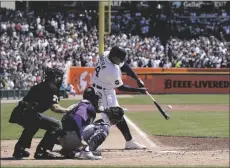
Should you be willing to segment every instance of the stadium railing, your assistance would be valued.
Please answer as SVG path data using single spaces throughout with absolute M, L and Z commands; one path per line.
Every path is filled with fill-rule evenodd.
M 29 90 L 1 90 L 1 99 L 19 99 L 23 97 L 27 94 Z
M 0 90 L 1 94 L 1 97 L 0 98 L 3 99 L 20 99 L 24 97 L 28 92 L 30 90 L 26 89 L 21 89 L 19 90 Z M 60 90 L 60 96 L 64 98 L 67 98 L 68 96 L 65 90 Z

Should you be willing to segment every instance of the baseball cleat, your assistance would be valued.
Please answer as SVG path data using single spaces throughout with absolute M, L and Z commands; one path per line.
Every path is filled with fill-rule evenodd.
M 64 156 L 65 159 L 73 159 L 76 155 L 77 157 L 77 151 L 71 151 L 69 152 L 62 149 L 62 151 L 61 149 L 59 153 L 63 156 Z M 79 151 L 78 153 L 80 153 Z
M 91 152 L 94 154 L 92 155 L 97 156 L 103 156 L 100 154 L 102 153 L 96 150 Z
M 29 157 L 30 155 L 30 153 L 29 152 L 24 150 L 25 149 L 16 149 L 13 154 L 13 157 L 16 159 L 22 159 L 24 157 Z
M 58 157 L 53 154 L 46 151 L 42 151 L 44 152 L 36 152 L 34 156 L 35 159 L 45 159 L 43 160 L 47 159 L 47 160 L 51 159 L 55 159 Z
M 142 149 L 146 149 L 146 146 L 140 144 L 134 140 L 133 139 L 129 141 L 126 141 L 125 149 L 131 150 Z
M 90 151 L 88 151 L 82 150 L 79 157 L 82 157 L 86 159 L 93 160 L 98 160 L 102 159 L 102 156 L 100 156 L 92 155 L 94 154 Z
M 81 150 L 79 158 L 80 157 L 81 157 L 91 160 L 98 160 L 102 159 L 102 156 L 97 156 L 95 155 L 90 151 L 88 145 L 87 147 Z

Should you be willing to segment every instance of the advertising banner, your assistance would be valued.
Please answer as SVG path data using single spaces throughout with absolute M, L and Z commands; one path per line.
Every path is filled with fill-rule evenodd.
M 89 86 L 92 85 L 93 73 L 94 69 L 92 68 L 70 68 L 69 77 L 69 83 L 71 83 L 74 87 L 77 94 L 82 94 L 85 89 Z
M 224 93 L 229 94 L 230 84 L 229 77 L 228 75 L 200 74 L 183 74 L 179 75 L 175 74 L 172 74 L 168 75 L 157 75 L 153 77 L 153 86 L 154 90 L 152 91 L 155 93 L 177 93 L 175 94 L 186 93 L 196 94 L 199 93 L 214 93 L 212 94 L 219 93 Z
M 193 70 L 185 69 L 180 69 L 181 72 L 177 72 L 174 68 L 171 73 L 169 70 L 162 72 L 162 68 L 154 69 L 155 72 L 148 73 L 149 71 L 144 70 L 145 68 L 134 69 L 140 75 L 138 75 L 144 82 L 150 93 L 167 94 L 181 94 L 185 93 L 192 94 L 202 93 L 223 94 L 229 94 L 230 88 L 230 82 L 229 73 L 224 72 L 216 73 L 211 73 L 211 69 L 209 72 L 200 72 L 200 74 L 197 70 Z M 69 81 L 74 87 L 77 93 L 78 94 L 82 94 L 87 87 L 92 85 L 93 75 L 94 68 L 77 68 L 75 67 L 70 69 L 69 76 Z M 129 77 L 124 74 L 122 78 L 124 83 L 132 86 L 137 87 L 136 81 Z M 125 92 L 121 92 L 117 90 L 117 94 L 128 94 Z

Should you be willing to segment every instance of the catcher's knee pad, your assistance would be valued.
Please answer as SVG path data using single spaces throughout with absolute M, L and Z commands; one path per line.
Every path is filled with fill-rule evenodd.
M 97 125 L 92 124 L 88 126 L 84 129 L 83 133 L 83 137 L 84 141 L 86 141 L 88 143 L 90 150 L 94 151 L 95 149 L 96 151 L 97 147 L 101 145 L 109 134 L 109 128 L 110 126 L 106 124 L 95 124 Z

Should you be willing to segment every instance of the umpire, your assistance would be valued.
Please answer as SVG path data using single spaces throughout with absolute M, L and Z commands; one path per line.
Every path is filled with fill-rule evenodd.
M 57 69 L 46 68 L 44 75 L 44 81 L 43 81 L 37 85 L 33 86 L 29 91 L 27 95 L 23 98 L 13 110 L 11 116 L 9 120 L 10 123 L 16 123 L 25 128 L 24 129 L 18 141 L 15 146 L 14 150 L 13 157 L 17 159 L 20 159 L 24 157 L 29 157 L 30 153 L 24 149 L 26 148 L 30 148 L 32 139 L 33 137 L 40 128 L 46 130 L 47 130 L 43 138 L 39 144 L 36 150 L 34 157 L 36 159 L 50 159 L 56 157 L 51 153 L 46 150 L 52 150 L 54 142 L 56 139 L 62 128 L 62 123 L 54 118 L 47 116 L 42 113 L 49 109 L 55 112 L 60 113 L 65 113 L 69 110 L 61 107 L 58 103 L 58 97 L 59 89 L 61 85 L 63 77 L 63 73 L 61 70 Z

